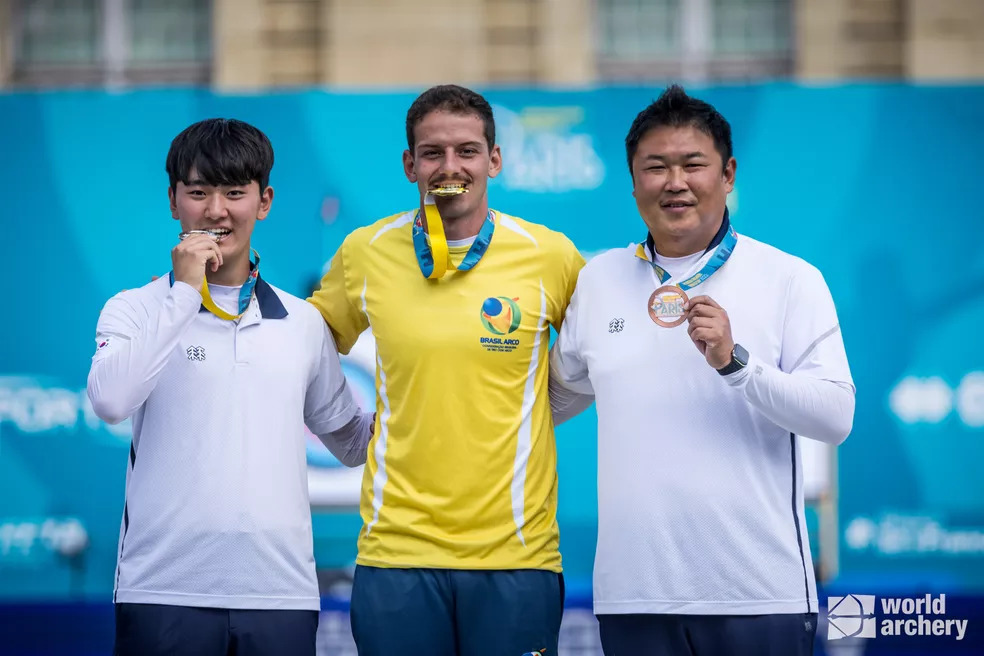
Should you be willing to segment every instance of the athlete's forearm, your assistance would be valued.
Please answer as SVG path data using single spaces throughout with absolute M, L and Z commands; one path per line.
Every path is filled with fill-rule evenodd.
M 725 377 L 728 383 L 743 395 L 747 401 L 775 424 L 792 433 L 834 445 L 842 443 L 851 431 L 855 406 L 855 397 L 853 389 L 848 383 L 814 378 L 808 376 L 786 373 L 763 362 L 751 354 L 748 364 L 740 371 Z
M 148 398 L 179 341 L 196 317 L 201 303 L 200 293 L 184 283 L 176 282 L 169 295 L 156 313 L 151 313 L 149 317 L 136 317 L 128 304 L 121 299 L 111 300 L 101 314 L 97 331 L 98 350 L 93 359 L 87 382 L 87 393 L 97 416 L 111 424 L 119 423 L 133 414 Z
M 552 375 L 548 384 L 548 388 L 551 410 L 555 427 L 579 414 L 588 408 L 594 401 L 594 395 L 580 393 L 565 386 Z
M 319 438 L 338 460 L 348 467 L 353 467 L 366 463 L 368 446 L 372 436 L 374 421 L 374 413 L 364 412 L 357 414 L 346 424 L 335 430 L 324 433 L 318 434 Z

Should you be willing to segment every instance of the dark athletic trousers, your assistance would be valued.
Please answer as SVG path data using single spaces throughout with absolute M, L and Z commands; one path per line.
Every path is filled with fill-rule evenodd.
M 817 613 L 800 614 L 742 615 L 607 614 L 598 616 L 602 643 L 605 656 L 753 656 L 812 656 L 817 624 Z
M 287 654 L 294 656 L 315 656 L 319 612 L 311 610 L 240 610 L 147 604 L 117 603 L 116 608 L 116 636 L 114 656 L 264 656 Z
M 543 650 L 547 656 L 557 656 L 559 631 L 563 612 L 564 587 L 561 574 L 543 570 L 505 570 L 395 569 L 360 566 L 356 568 L 351 601 L 351 619 L 354 638 L 361 656 L 520 656 Z

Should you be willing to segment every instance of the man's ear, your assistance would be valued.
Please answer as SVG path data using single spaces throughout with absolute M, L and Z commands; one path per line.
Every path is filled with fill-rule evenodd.
M 403 166 L 405 175 L 410 183 L 416 183 L 418 179 L 415 169 L 413 156 L 410 150 L 404 150 L 402 160 L 403 158 Z
M 726 191 L 729 193 L 733 190 L 735 182 L 736 176 L 737 163 L 735 158 L 731 157 L 724 167 L 723 172 L 725 180 Z
M 502 171 L 503 163 L 500 146 L 496 143 L 493 147 L 490 153 L 488 174 L 490 178 L 494 178 Z
M 272 203 L 274 195 L 273 187 L 268 185 L 261 193 L 259 210 L 257 216 L 257 220 L 263 220 L 268 216 Z
M 179 218 L 177 214 L 176 195 L 175 190 L 169 186 L 168 191 L 169 205 L 172 218 L 177 220 Z

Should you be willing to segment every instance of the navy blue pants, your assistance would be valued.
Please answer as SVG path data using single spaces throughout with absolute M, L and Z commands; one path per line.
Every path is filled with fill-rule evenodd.
M 116 635 L 114 656 L 264 656 L 275 654 L 286 654 L 301 656 L 315 656 L 319 612 L 302 610 L 238 610 L 143 604 L 117 603 L 116 608 Z
M 817 613 L 745 616 L 737 615 L 606 614 L 598 616 L 602 644 L 605 656 L 714 656 L 812 656 L 817 625 Z
M 563 612 L 564 589 L 562 575 L 544 570 L 492 570 L 394 569 L 357 566 L 352 589 L 351 616 L 353 634 L 360 656 L 397 656 L 401 655 L 442 656 L 521 656 L 542 650 L 549 656 L 557 656 L 559 631 Z

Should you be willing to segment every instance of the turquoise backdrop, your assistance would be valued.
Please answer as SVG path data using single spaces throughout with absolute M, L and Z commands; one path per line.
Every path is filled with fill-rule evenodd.
M 267 280 L 302 296 L 349 230 L 416 204 L 415 190 L 403 177 L 400 160 L 405 144 L 404 116 L 412 93 L 347 94 L 313 91 L 237 96 L 187 89 L 131 92 L 62 92 L 0 95 L 0 181 L 3 185 L 0 279 L 5 284 L 0 339 L 0 600 L 110 600 L 128 446 L 127 427 L 111 429 L 94 417 L 83 393 L 98 312 L 110 295 L 166 272 L 178 227 L 168 213 L 164 159 L 171 137 L 193 121 L 212 116 L 238 117 L 266 130 L 276 149 L 274 211 L 254 234 Z M 717 106 L 733 125 L 738 183 L 730 202 L 737 230 L 805 258 L 823 271 L 836 301 L 858 392 L 854 432 L 839 452 L 840 584 L 912 590 L 984 593 L 984 352 L 984 212 L 981 197 L 984 145 L 984 87 L 839 86 L 811 87 L 777 84 L 691 90 Z M 633 203 L 623 144 L 630 121 L 660 90 L 653 88 L 608 88 L 580 91 L 491 90 L 506 167 L 491 188 L 492 206 L 565 232 L 588 255 L 645 237 Z M 589 592 L 596 517 L 594 410 L 558 430 L 562 545 L 571 589 Z M 318 561 L 326 569 L 350 564 L 359 521 L 345 508 L 316 515 Z M 333 463 L 312 449 L 312 467 L 331 469 Z

